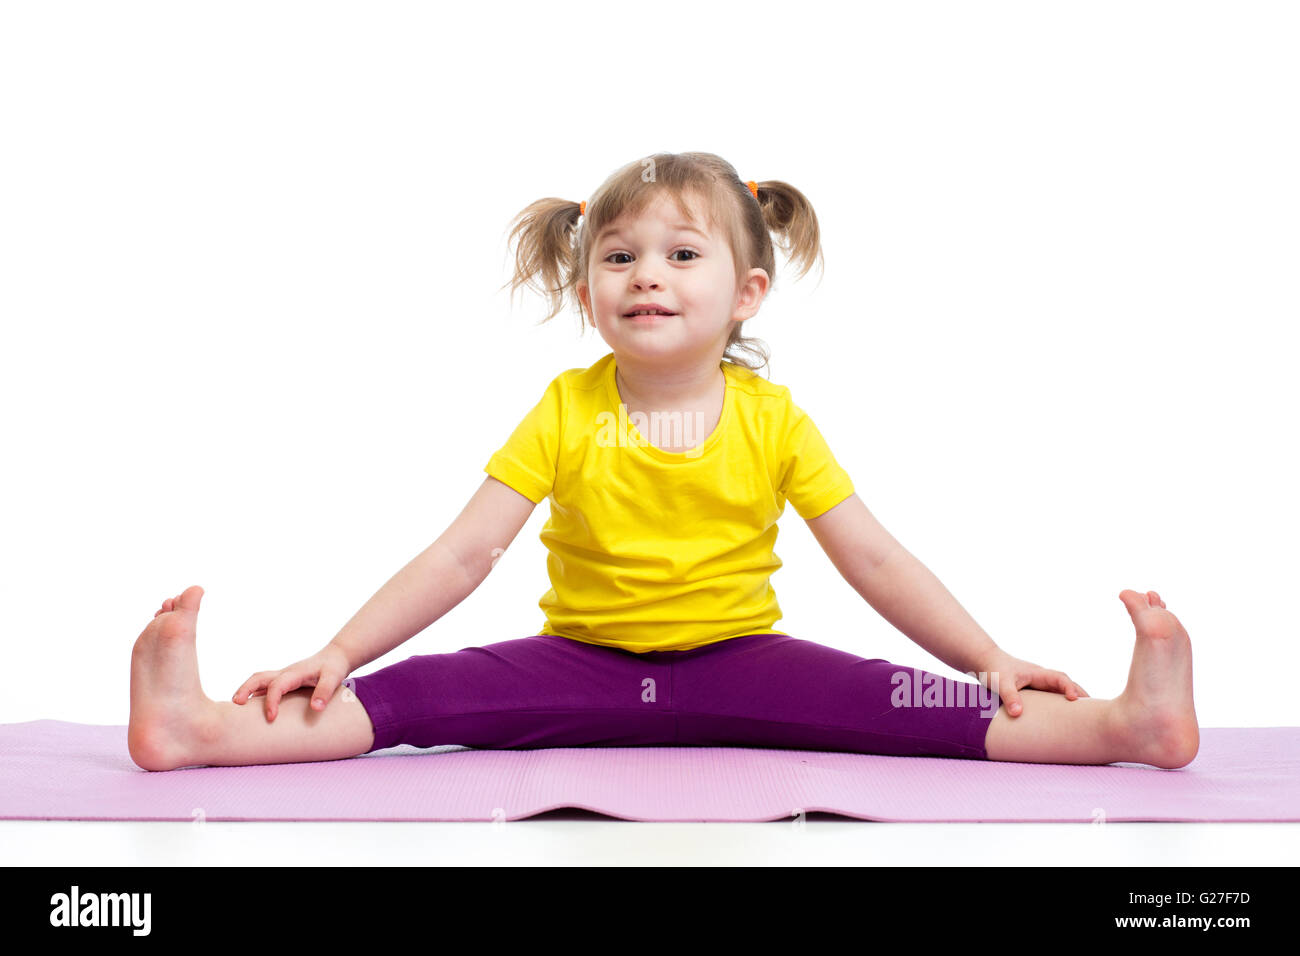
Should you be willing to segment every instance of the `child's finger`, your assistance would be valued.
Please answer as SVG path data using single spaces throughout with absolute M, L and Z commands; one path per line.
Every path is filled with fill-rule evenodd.
M 1073 682 L 1061 671 L 1045 671 L 1035 676 L 1034 686 L 1060 693 L 1068 697 L 1073 693 Z
M 1078 684 L 1062 674 L 1060 686 L 1063 693 L 1070 699 L 1076 699 L 1089 696 L 1087 692 Z
M 332 698 L 342 678 L 326 672 L 322 672 L 315 684 L 315 690 L 310 705 L 314 710 L 321 711 Z
M 1014 687 L 1009 687 L 1003 695 L 1003 700 L 1009 715 L 1013 716 L 1017 716 L 1021 713 L 1022 707 L 1020 697 Z
M 266 705 L 268 722 L 273 722 L 277 716 L 279 703 L 283 695 L 301 686 L 301 680 L 293 674 L 287 672 L 283 672 L 268 684 L 266 690 Z
M 241 704 L 245 702 L 248 697 L 257 695 L 272 672 L 259 672 L 247 680 L 240 686 L 232 697 L 233 702 Z

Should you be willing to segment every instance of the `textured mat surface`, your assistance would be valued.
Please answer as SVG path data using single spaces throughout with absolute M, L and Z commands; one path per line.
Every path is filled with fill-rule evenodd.
M 0 819 L 210 821 L 512 821 L 559 808 L 578 808 L 628 820 L 758 822 L 788 819 L 802 812 L 830 812 L 858 819 L 895 822 L 1300 821 L 1300 727 L 1202 728 L 1199 756 L 1186 767 L 1171 771 L 1131 763 L 1086 767 L 772 749 L 695 747 L 581 748 L 503 751 L 400 746 L 351 759 L 299 764 L 184 768 L 167 772 L 141 771 L 128 756 L 125 726 L 42 720 L 0 725 Z

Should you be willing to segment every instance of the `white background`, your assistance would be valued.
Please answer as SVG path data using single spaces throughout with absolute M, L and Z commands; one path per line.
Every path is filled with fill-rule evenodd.
M 1300 206 L 1296 7 L 1272 3 L 525 4 L 160 3 L 17 3 L 0 8 L 0 455 L 0 625 L 7 671 L 0 723 L 41 719 L 126 724 L 131 645 L 165 598 L 201 583 L 198 652 L 205 693 L 225 701 L 251 672 L 285 666 L 318 650 L 387 579 L 443 531 L 484 478 L 483 466 L 559 370 L 587 366 L 609 350 L 569 312 L 542 326 L 540 297 L 509 299 L 506 230 L 513 214 L 543 195 L 585 200 L 616 167 L 656 151 L 716 151 L 746 179 L 784 179 L 807 193 L 820 219 L 827 268 L 796 284 L 787 269 L 747 331 L 772 347 L 769 372 L 813 417 L 868 506 L 1009 652 L 1067 672 L 1098 698 L 1123 691 L 1134 637 L 1119 591 L 1156 589 L 1193 636 L 1197 711 L 1203 727 L 1295 725 L 1297 479 L 1295 362 Z M 791 507 L 777 545 L 781 630 L 847 650 L 957 676 L 880 618 L 839 576 Z M 478 591 L 423 633 L 358 674 L 405 658 L 530 635 L 542 625 L 544 504 Z

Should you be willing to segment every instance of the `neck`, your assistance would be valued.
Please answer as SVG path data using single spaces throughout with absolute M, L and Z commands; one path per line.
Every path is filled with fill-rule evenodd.
M 640 364 L 633 360 L 615 359 L 617 387 L 622 401 L 631 409 L 647 409 L 670 410 L 700 405 L 715 399 L 719 388 L 726 385 L 720 357 L 713 359 L 670 368 Z

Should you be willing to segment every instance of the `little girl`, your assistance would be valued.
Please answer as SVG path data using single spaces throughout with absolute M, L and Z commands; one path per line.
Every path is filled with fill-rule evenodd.
M 711 153 L 657 154 L 617 170 L 586 203 L 544 198 L 523 209 L 510 236 L 518 239 L 512 291 L 540 276 L 556 316 L 569 293 L 612 351 L 590 366 L 561 372 L 483 469 L 489 476 L 445 532 L 379 590 L 320 652 L 282 670 L 255 673 L 224 703 L 202 692 L 194 643 L 202 588 L 166 600 L 133 646 L 128 747 L 134 763 L 148 770 L 339 759 L 401 744 L 503 749 L 599 746 L 740 746 L 1076 764 L 1130 761 L 1171 769 L 1189 764 L 1199 748 L 1189 636 L 1155 591 L 1119 593 L 1137 632 L 1127 685 L 1115 700 L 1094 699 L 1066 675 L 1011 656 L 983 631 L 928 569 L 875 521 L 810 417 L 742 356 L 763 351 L 741 335 L 744 321 L 757 314 L 775 273 L 772 233 L 804 275 L 820 255 L 818 222 L 805 195 L 783 181 L 742 182 L 731 165 Z M 940 661 L 980 682 L 965 682 L 844 652 L 773 629 L 782 614 L 769 578 L 782 564 L 772 548 L 787 500 L 808 525 L 836 568 L 875 610 Z M 544 531 L 551 588 L 539 602 L 547 621 L 537 634 L 446 653 L 419 655 L 363 676 L 347 676 L 419 633 L 474 592 L 544 498 L 552 503 Z

